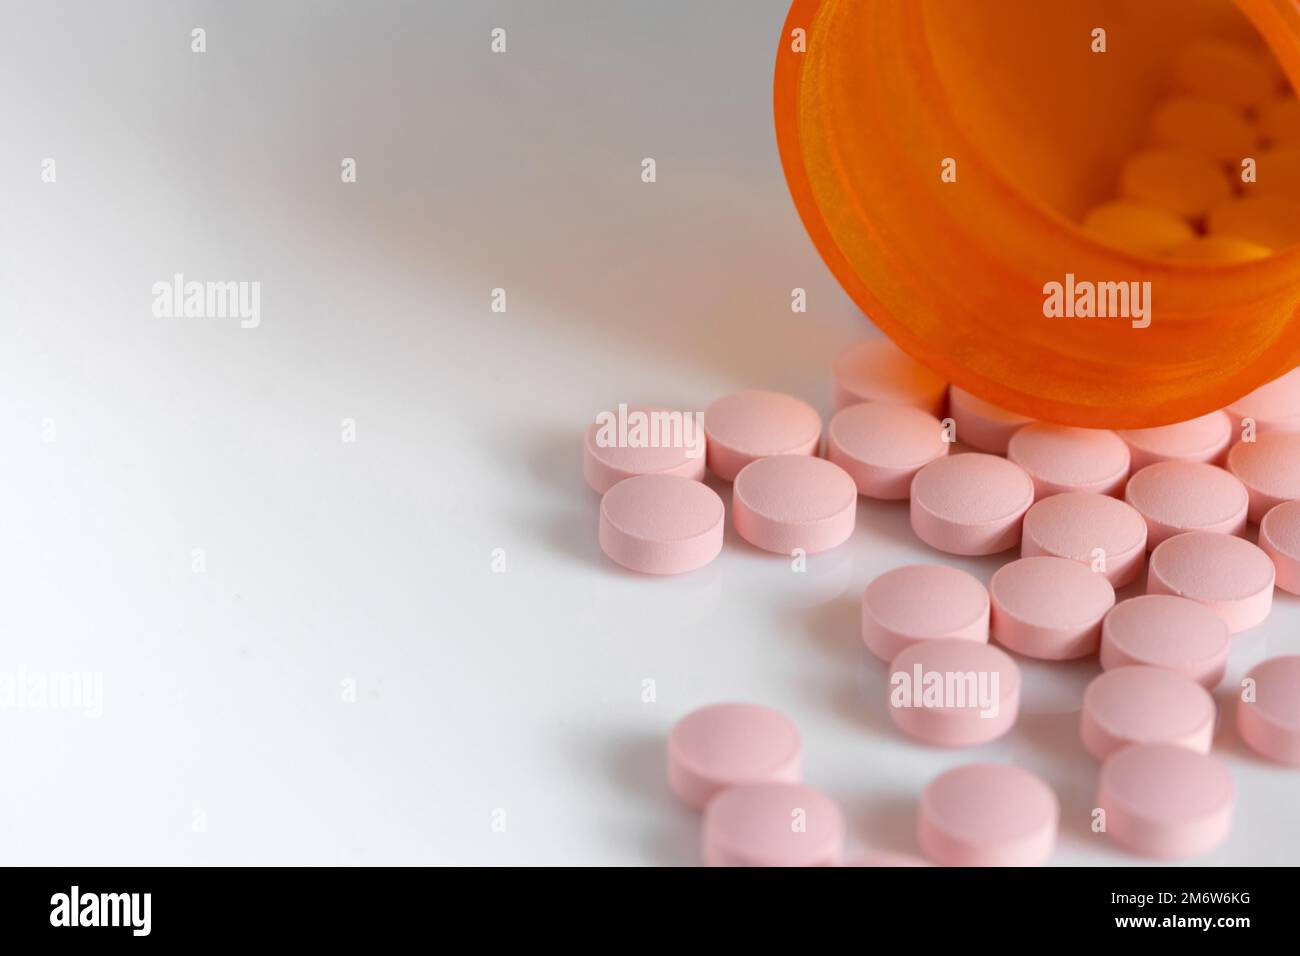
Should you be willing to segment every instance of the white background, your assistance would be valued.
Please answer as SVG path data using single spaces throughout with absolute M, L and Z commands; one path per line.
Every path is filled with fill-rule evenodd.
M 1022 665 L 1028 678 L 1020 725 L 997 744 L 951 753 L 905 741 L 886 716 L 884 671 L 858 640 L 858 594 L 873 575 L 909 560 L 949 560 L 913 540 L 903 504 L 862 503 L 854 538 L 801 574 L 734 539 L 709 569 L 673 580 L 644 579 L 612 567 L 595 544 L 597 499 L 580 480 L 580 433 L 597 411 L 627 400 L 695 409 L 741 386 L 788 390 L 829 411 L 829 361 L 871 330 L 817 259 L 790 205 L 773 146 L 770 77 L 783 2 L 525 3 L 5 3 L 0 45 L 0 183 L 0 488 L 0 670 L 103 672 L 103 717 L 44 707 L 0 710 L 0 859 L 7 863 L 695 863 L 698 820 L 668 797 L 662 774 L 664 734 L 680 715 L 707 702 L 746 698 L 783 708 L 804 733 L 807 778 L 842 802 L 854 844 L 913 852 L 916 795 L 939 770 L 972 760 L 1008 760 L 1039 771 L 1059 793 L 1064 817 L 1056 863 L 1131 864 L 1087 829 L 1097 769 L 1077 740 L 1078 699 L 1096 664 Z M 1234 836 L 1200 863 L 1297 863 L 1296 774 L 1249 756 L 1227 725 L 1216 741 L 1240 788 Z M 260 281 L 262 326 L 244 331 L 234 319 L 155 319 L 150 286 L 179 272 L 192 279 Z M 1280 594 L 1271 620 L 1234 643 L 1230 681 L 1267 655 L 1300 651 L 1300 599 Z M 508 54 L 488 52 L 494 26 L 508 29 Z M 357 158 L 359 182 L 340 183 L 342 157 Z M 789 311 L 794 286 L 808 289 L 809 313 Z M 640 182 L 641 158 L 657 159 L 658 183 Z M 488 310 L 493 287 L 507 289 L 508 313 Z M 194 26 L 207 29 L 208 53 L 189 52 Z M 956 561 L 986 579 L 999 560 Z M 57 183 L 40 182 L 43 158 L 57 160 Z M 495 548 L 505 549 L 507 573 L 490 572 Z M 191 572 L 194 548 L 205 550 L 207 573 Z M 340 440 L 345 418 L 356 420 L 356 443 Z M 657 702 L 641 702 L 644 679 L 656 681 Z

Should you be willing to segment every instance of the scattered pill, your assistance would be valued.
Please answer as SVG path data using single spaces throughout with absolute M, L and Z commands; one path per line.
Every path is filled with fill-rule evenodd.
M 714 796 L 705 807 L 703 826 L 703 856 L 707 866 L 788 867 L 835 866 L 841 862 L 846 826 L 841 810 L 831 798 L 809 786 L 793 783 L 770 782 L 728 788 Z
M 1208 235 L 1198 237 L 1185 244 L 1172 248 L 1166 255 L 1172 260 L 1194 265 L 1227 265 L 1264 259 L 1272 255 L 1272 249 L 1240 238 L 1220 235 Z
M 602 495 L 621 480 L 643 474 L 669 474 L 699 480 L 705 477 L 705 434 L 697 428 L 692 414 L 653 407 L 639 406 L 628 409 L 628 417 L 645 416 L 645 434 L 637 435 L 629 427 L 628 434 L 620 435 L 609 425 L 601 421 L 593 422 L 586 432 L 584 444 L 583 470 L 587 485 Z M 656 430 L 647 426 L 656 420 L 653 416 L 674 416 L 681 427 Z
M 911 526 L 920 539 L 938 550 L 961 555 L 994 554 L 1016 546 L 1020 540 L 1022 518 L 1034 499 L 1033 481 L 1020 465 L 992 455 L 968 453 L 938 459 L 921 469 L 913 480 L 910 503 Z
M 1272 196 L 1248 196 L 1231 200 L 1211 210 L 1206 225 L 1209 234 L 1229 236 L 1248 241 L 1269 249 L 1280 249 L 1300 241 L 1300 201 Z
M 1252 154 L 1256 139 L 1255 132 L 1238 108 L 1217 100 L 1195 96 L 1178 96 L 1166 100 L 1157 107 L 1151 119 L 1151 142 L 1158 146 L 1189 149 L 1217 162 L 1236 164 L 1243 158 Z
M 1300 102 L 1293 93 L 1283 93 L 1261 106 L 1257 123 L 1260 136 L 1267 145 L 1300 145 Z
M 1253 683 L 1253 696 L 1251 700 L 1239 699 L 1237 705 L 1237 725 L 1240 736 L 1252 750 L 1273 761 L 1300 767 L 1300 654 L 1271 658 L 1257 665 L 1247 673 L 1246 680 Z
M 1255 172 L 1257 180 L 1248 187 L 1253 195 L 1274 196 L 1300 201 L 1300 146 L 1286 145 L 1263 151 L 1258 157 Z
M 671 731 L 668 742 L 668 782 L 675 794 L 692 807 L 703 807 L 714 794 L 729 787 L 766 782 L 798 783 L 801 778 L 801 744 L 799 732 L 791 720 L 772 708 L 748 703 L 722 703 L 699 708 L 680 719 Z
M 1276 379 L 1256 389 L 1241 399 L 1229 405 L 1226 410 L 1233 420 L 1235 436 L 1239 439 L 1244 437 L 1243 430 L 1247 420 L 1253 423 L 1256 432 L 1283 431 L 1300 432 L 1300 368 L 1296 368 Z
M 1278 505 L 1266 514 L 1260 523 L 1259 546 L 1268 556 L 1275 566 L 1276 586 L 1290 593 L 1300 595 L 1300 502 L 1292 501 Z
M 1059 557 L 1037 556 L 1021 558 L 1005 565 L 993 574 L 989 586 L 991 605 L 991 637 L 1005 647 L 1029 657 L 1047 660 L 1073 659 L 1095 653 L 1099 646 L 1102 621 L 1115 602 L 1114 589 L 1104 575 L 1092 571 L 1082 563 Z
M 1142 515 L 1148 526 L 1148 548 L 1152 549 L 1170 537 L 1189 531 L 1213 531 L 1231 535 L 1240 534 L 1246 527 L 1249 502 L 1247 490 L 1240 480 L 1222 468 L 1204 462 L 1166 461 L 1149 465 L 1131 476 L 1125 491 L 1125 500 Z
M 719 553 L 723 544 L 725 510 L 721 499 L 711 488 L 699 481 L 674 475 L 641 475 L 621 481 L 604 494 L 600 504 L 599 543 L 606 555 L 619 564 L 632 570 L 652 574 L 676 574 L 694 570 L 711 562 Z
M 1009 440 L 1018 429 L 1034 420 L 1025 416 L 1003 409 L 956 386 L 951 386 L 949 393 L 950 414 L 956 424 L 956 438 L 973 449 L 999 455 L 1005 455 Z
M 1205 605 L 1182 597 L 1163 594 L 1146 594 L 1118 603 L 1107 615 L 1103 622 L 1099 662 L 1105 670 L 1138 665 L 1162 668 L 1182 675 L 1212 690 L 1221 681 L 1225 672 L 1232 635 L 1223 620 Z
M 1103 494 L 1116 494 L 1122 490 L 1130 468 L 1130 454 L 1127 446 L 1114 431 L 1057 425 L 1039 422 L 1022 427 L 1009 440 L 1007 458 L 1019 465 L 1032 477 L 1037 499 L 1063 492 L 1093 492 Z
M 1174 61 L 1171 76 L 1173 87 L 1181 92 L 1210 98 L 1237 108 L 1255 108 L 1270 100 L 1278 88 L 1277 65 L 1245 44 L 1230 40 L 1208 37 L 1192 41 L 1179 52 Z
M 840 354 L 832 365 L 835 384 L 834 404 L 837 410 L 858 402 L 869 401 L 915 406 L 937 417 L 942 417 L 946 397 L 947 383 L 906 354 L 887 338 L 878 337 L 854 346 Z
M 939 638 L 953 638 L 976 642 L 988 642 L 990 601 L 987 590 L 979 580 L 965 571 L 941 565 L 919 564 L 899 567 L 883 573 L 871 581 L 864 590 L 862 604 L 862 636 L 867 648 L 884 661 L 892 661 L 902 650 L 919 642 Z
M 1093 208 L 1084 217 L 1082 227 L 1084 231 L 1105 244 L 1139 254 L 1161 254 L 1195 238 L 1195 232 L 1185 219 L 1163 208 L 1145 203 L 1131 200 L 1114 200 Z
M 1129 447 L 1131 458 L 1131 472 L 1135 473 L 1146 466 L 1157 462 L 1177 460 L 1214 463 L 1219 461 L 1227 451 L 1233 435 L 1231 418 L 1224 411 L 1220 410 L 1179 423 L 1142 429 L 1122 430 L 1117 433 Z
M 1020 670 L 1010 656 L 990 644 L 967 640 L 940 638 L 916 643 L 902 650 L 890 664 L 889 712 L 896 725 L 906 733 L 929 744 L 945 747 L 963 747 L 985 743 L 1004 735 L 1015 723 L 1019 706 Z
M 1157 546 L 1150 556 L 1147 591 L 1153 594 L 1172 594 L 1185 597 L 1206 605 L 1222 618 L 1233 633 L 1244 631 L 1262 622 L 1271 609 L 1275 572 L 1272 562 L 1262 550 L 1240 537 L 1205 531 L 1197 531 L 1173 536 Z
M 1153 148 L 1134 154 L 1124 164 L 1120 173 L 1120 191 L 1125 198 L 1149 204 L 1189 219 L 1199 219 L 1212 208 L 1228 199 L 1231 194 L 1230 183 L 1217 162 L 1186 149 Z
M 1059 803 L 1052 789 L 1033 773 L 1012 765 L 985 763 L 960 766 L 937 776 L 922 792 L 917 834 L 923 851 L 934 863 L 947 866 L 1036 866 L 1046 861 L 1054 849 L 1059 821 Z
M 847 867 L 927 867 L 933 865 L 919 857 L 907 854 L 884 851 L 872 851 L 841 864 Z
M 1115 589 L 1133 582 L 1142 571 L 1146 552 L 1147 528 L 1143 517 L 1130 505 L 1111 496 L 1087 492 L 1067 492 L 1038 500 L 1026 513 L 1022 530 L 1021 557 L 1048 555 L 1073 560 L 1105 575 Z
M 775 392 L 751 390 L 728 395 L 712 403 L 704 412 L 704 427 L 707 438 L 707 460 L 709 469 L 722 480 L 731 481 L 750 462 L 764 457 L 782 455 L 816 455 L 821 435 L 821 419 L 816 410 L 806 403 L 792 396 Z
M 860 494 L 868 497 L 888 500 L 908 498 L 913 477 L 922 466 L 947 454 L 951 443 L 946 440 L 944 426 L 932 415 L 917 408 L 873 402 L 850 405 L 836 413 L 828 426 L 827 458 L 844 469 L 853 479 Z
M 1105 814 L 1105 832 L 1123 849 L 1154 858 L 1173 859 L 1199 855 L 1219 845 L 1230 832 L 1235 795 L 1233 782 L 1227 769 L 1215 757 L 1172 744 L 1139 744 L 1118 750 L 1103 762 L 1099 776 L 1097 805 Z
M 1300 499 L 1300 433 L 1273 432 L 1257 435 L 1255 441 L 1237 443 L 1228 454 L 1228 470 L 1240 480 L 1246 488 L 1249 496 L 1249 521 L 1259 522 L 1267 512 L 1282 502 Z
M 756 460 L 745 467 L 735 478 L 732 514 L 735 528 L 745 540 L 762 549 L 788 555 L 799 549 L 808 554 L 824 551 L 843 543 L 852 533 L 855 523 L 858 490 L 852 479 L 842 468 L 824 459 L 806 456 L 784 455 Z
M 1210 692 L 1198 682 L 1175 672 L 1149 666 L 1127 666 L 1104 671 L 1090 682 L 1084 694 L 1079 733 L 1086 749 L 1101 761 L 1119 749 L 1133 744 L 1166 743 L 1187 747 L 1201 753 L 1209 753 L 1215 728 L 1216 708 Z

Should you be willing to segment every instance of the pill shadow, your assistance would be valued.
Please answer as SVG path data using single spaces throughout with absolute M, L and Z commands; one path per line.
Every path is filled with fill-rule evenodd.
M 634 837 L 637 845 L 647 863 L 660 866 L 693 866 L 699 864 L 700 828 L 700 814 L 677 799 L 666 784 L 664 737 L 658 735 L 645 734 L 621 739 L 611 743 L 608 763 L 615 786 L 631 801 L 642 802 L 653 807 L 656 822 Z
M 523 439 L 517 434 L 502 435 L 502 443 L 506 449 L 526 446 L 527 468 L 533 477 L 546 486 L 559 490 L 572 490 L 575 495 L 580 491 L 585 498 L 597 503 L 599 497 L 586 485 L 582 471 L 582 449 L 580 436 L 575 438 L 576 433 L 556 431 L 542 436 Z M 511 473 L 518 472 L 519 462 L 507 454 L 499 464 Z
M 841 595 L 823 603 L 804 609 L 793 609 L 787 613 L 801 630 L 809 645 L 842 667 L 856 667 L 867 652 L 860 638 L 860 601 L 855 593 Z
M 918 804 L 918 798 L 916 794 L 899 791 L 863 793 L 845 800 L 845 810 L 849 820 L 849 829 L 861 836 L 862 849 L 921 855 L 916 835 Z
M 1068 841 L 1094 850 L 1103 836 L 1092 831 L 1092 812 L 1095 807 L 1097 779 L 1099 763 L 1084 747 L 1079 734 L 1079 713 L 1067 712 L 1021 714 L 1014 732 L 1017 739 L 1033 750 L 1033 770 L 1039 773 L 1056 794 L 1060 803 L 1060 833 Z

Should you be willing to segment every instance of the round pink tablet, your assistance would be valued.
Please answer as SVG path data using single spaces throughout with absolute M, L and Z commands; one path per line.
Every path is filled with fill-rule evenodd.
M 724 703 L 698 708 L 679 720 L 670 733 L 668 741 L 668 781 L 672 790 L 689 805 L 702 808 L 714 794 L 729 787 L 766 782 L 798 782 L 801 778 L 801 744 L 799 732 L 791 720 L 772 708 L 746 703 Z
M 1164 594 L 1147 594 L 1121 602 L 1109 612 L 1103 622 L 1100 655 L 1101 666 L 1107 670 L 1134 665 L 1157 667 L 1180 674 L 1210 689 L 1216 687 L 1224 675 L 1232 636 L 1223 620 L 1206 606 L 1186 598 Z
M 1239 537 L 1211 532 L 1190 532 L 1167 539 L 1152 552 L 1149 562 L 1147 593 L 1179 595 L 1206 605 L 1222 619 L 1234 634 L 1263 622 L 1271 609 L 1275 572 L 1272 562 L 1260 548 Z
M 1022 532 L 1021 555 L 1025 557 L 1045 555 L 1066 558 L 1079 562 L 1104 574 L 1115 588 L 1123 587 L 1135 579 L 1142 570 L 1146 551 L 1147 527 L 1141 515 L 1127 503 L 1106 495 L 1084 492 L 1068 492 L 1047 497 L 1036 502 L 1025 515 Z
M 1266 514 L 1260 524 L 1259 546 L 1274 563 L 1276 576 L 1276 587 L 1300 596 L 1300 502 L 1293 501 L 1278 505 Z
M 851 477 L 840 467 L 824 459 L 791 455 L 759 459 L 746 466 L 735 478 L 732 511 L 735 528 L 744 539 L 762 549 L 788 555 L 798 548 L 809 554 L 827 550 L 844 542 L 852 533 L 856 520 L 857 489 Z
M 1119 431 L 1119 435 L 1128 445 L 1131 455 L 1131 471 L 1136 472 L 1150 464 L 1162 461 L 1175 460 L 1216 463 L 1226 451 L 1232 439 L 1233 429 L 1232 421 L 1226 412 L 1220 410 L 1183 422 L 1151 428 Z
M 1049 660 L 1073 659 L 1095 653 L 1099 645 L 1102 620 L 1115 603 L 1114 589 L 1105 576 L 1076 561 L 1052 556 L 1034 556 L 1012 561 L 995 572 L 990 581 L 992 638 L 1004 646 L 1028 657 Z
M 1090 429 L 1036 422 L 1017 430 L 1008 442 L 1007 457 L 1023 467 L 1033 480 L 1037 498 L 1070 491 L 1117 495 L 1122 489 L 1130 471 L 1129 448 L 1115 432 L 1102 429 Z
M 629 569 L 649 574 L 676 574 L 694 570 L 711 562 L 719 554 L 723 542 L 725 510 L 721 498 L 703 482 L 672 475 L 643 475 L 626 479 L 608 490 L 601 499 L 599 529 L 600 547 L 611 559 Z
M 821 418 L 814 408 L 793 396 L 769 391 L 744 391 L 720 398 L 707 407 L 704 413 L 704 426 L 707 439 L 707 460 L 709 469 L 721 479 L 731 481 L 749 463 L 763 457 L 779 455 L 816 455 L 821 435 Z
M 1300 368 L 1296 368 L 1228 406 L 1226 410 L 1232 419 L 1236 439 L 1241 440 L 1245 419 L 1253 420 L 1257 432 L 1285 431 L 1294 432 L 1300 431 Z
M 954 385 L 949 390 L 950 415 L 956 423 L 958 440 L 977 450 L 1000 455 L 1006 455 L 1008 443 L 1013 434 L 1025 425 L 1035 421 L 1030 418 L 998 407 Z
M 585 434 L 583 462 L 584 479 L 591 488 L 602 494 L 624 479 L 643 474 L 670 474 L 698 480 L 705 476 L 705 434 L 698 428 L 694 414 L 687 412 L 675 412 L 660 408 L 639 406 L 625 409 L 627 426 L 621 435 L 615 416 L 592 423 Z
M 900 652 L 890 665 L 889 712 L 896 725 L 910 735 L 935 746 L 962 747 L 984 743 L 1002 736 L 1014 725 L 1019 708 L 1020 671 L 1010 656 L 992 645 L 967 640 L 939 638 L 916 643 Z
M 1235 535 L 1241 533 L 1246 527 L 1249 502 L 1247 490 L 1240 480 L 1223 469 L 1206 463 L 1182 461 L 1168 461 L 1149 465 L 1133 475 L 1125 490 L 1125 500 L 1143 516 L 1148 527 L 1147 546 L 1151 550 L 1168 538 L 1189 531 L 1209 531 Z
M 835 383 L 834 403 L 837 410 L 858 402 L 869 401 L 917 407 L 935 416 L 942 416 L 947 383 L 911 358 L 886 338 L 878 337 L 851 347 L 839 355 L 834 362 L 832 370 Z
M 909 565 L 890 570 L 873 579 L 864 590 L 862 602 L 862 638 L 869 650 L 884 661 L 892 661 L 902 650 L 919 642 L 937 638 L 951 638 L 987 643 L 990 602 L 987 590 L 979 580 L 965 571 L 941 565 Z
M 932 865 L 927 861 L 914 855 L 885 851 L 870 851 L 863 855 L 842 863 L 846 867 L 927 867 Z
M 827 458 L 841 467 L 852 477 L 860 494 L 873 498 L 890 500 L 908 498 L 913 477 L 925 464 L 949 454 L 950 442 L 946 441 L 943 425 L 932 415 L 915 407 L 864 401 L 836 412 L 828 427 Z
M 1199 683 L 1180 674 L 1154 667 L 1130 666 L 1105 671 L 1091 681 L 1084 693 L 1080 727 L 1080 735 L 1086 749 L 1100 761 L 1129 744 L 1168 743 L 1186 747 L 1201 753 L 1209 753 L 1215 727 L 1216 707 L 1210 692 Z
M 1035 866 L 1047 861 L 1055 845 L 1059 819 L 1059 803 L 1053 791 L 1038 777 L 1022 768 L 1003 764 L 982 763 L 961 766 L 948 771 L 931 781 L 922 792 L 918 829 L 921 850 L 935 863 L 947 866 Z
M 1020 540 L 1022 518 L 1034 500 L 1034 487 L 1029 475 L 1017 465 L 994 455 L 967 453 L 938 459 L 921 469 L 913 480 L 910 498 L 910 524 L 920 539 L 938 550 L 961 555 L 981 555 L 997 553 L 1017 545 Z
M 1249 521 L 1259 522 L 1268 511 L 1282 502 L 1300 499 L 1300 432 L 1272 432 L 1257 435 L 1253 442 L 1240 442 L 1232 448 L 1228 456 L 1228 468 L 1246 487 L 1249 498 Z
M 1237 704 L 1237 725 L 1240 736 L 1254 751 L 1273 761 L 1300 767 L 1300 654 L 1272 658 L 1261 663 L 1248 672 L 1247 679 L 1254 681 L 1254 700 L 1239 700 Z
M 1105 812 L 1106 831 L 1117 844 L 1130 851 L 1155 858 L 1170 859 L 1192 856 L 1209 851 L 1222 842 L 1229 834 L 1235 797 L 1233 782 L 1225 766 L 1214 757 L 1172 744 L 1137 744 L 1114 752 L 1102 765 L 1099 776 L 1097 806 Z
M 785 867 L 835 866 L 841 862 L 846 826 L 841 810 L 833 800 L 816 789 L 801 784 L 770 782 L 735 787 L 722 791 L 709 801 L 705 809 L 703 825 L 703 855 L 707 866 Z

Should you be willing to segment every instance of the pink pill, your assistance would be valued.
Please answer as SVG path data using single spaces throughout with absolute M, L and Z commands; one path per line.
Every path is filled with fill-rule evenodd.
M 948 866 L 1036 866 L 1046 861 L 1055 847 L 1059 818 L 1059 803 L 1051 788 L 1031 772 L 1011 765 L 984 763 L 964 765 L 945 772 L 929 783 L 922 793 L 918 829 L 919 842 L 925 855 L 937 864 Z
M 744 539 L 761 549 L 788 555 L 800 548 L 807 554 L 828 550 L 844 542 L 852 533 L 856 520 L 857 489 L 851 477 L 840 467 L 824 459 L 791 455 L 759 459 L 746 466 L 735 478 L 732 511 L 735 528 Z
M 916 643 L 900 652 L 890 665 L 889 713 L 897 726 L 909 735 L 936 746 L 961 747 L 982 744 L 1004 735 L 1015 723 L 1019 707 L 1020 671 L 1010 656 L 989 644 L 966 640 L 940 638 Z
M 947 383 L 911 358 L 889 340 L 879 337 L 856 345 L 841 353 L 834 362 L 832 370 L 835 383 L 834 403 L 837 410 L 858 402 L 868 401 L 917 407 L 937 417 L 942 415 L 947 387 Z
M 781 455 L 816 455 L 819 446 L 822 422 L 817 411 L 805 402 L 786 394 L 764 391 L 743 391 L 716 400 L 704 411 L 704 427 L 707 438 L 707 460 L 709 469 L 721 479 L 731 482 L 748 463 L 763 457 Z
M 670 733 L 668 743 L 668 781 L 671 788 L 682 800 L 694 807 L 703 807 L 715 793 L 730 787 L 767 782 L 798 783 L 801 778 L 801 744 L 799 732 L 791 720 L 772 708 L 746 703 L 722 703 L 697 709 L 679 720 Z
M 1293 501 L 1278 505 L 1265 515 L 1260 525 L 1259 546 L 1272 561 L 1275 567 L 1277 587 L 1294 594 L 1300 595 L 1300 502 Z
M 1238 443 L 1228 454 L 1228 470 L 1240 480 L 1246 488 L 1249 498 L 1249 521 L 1260 522 L 1267 512 L 1283 502 L 1300 499 L 1300 432 L 1272 432 L 1257 435 L 1255 441 Z
M 1214 757 L 1172 744 L 1139 744 L 1120 749 L 1105 760 L 1100 769 L 1097 804 L 1105 813 L 1106 832 L 1119 846 L 1141 855 L 1164 859 L 1184 858 L 1206 852 L 1220 844 L 1230 833 L 1235 796 L 1233 782 L 1227 769 Z
M 652 407 L 639 406 L 627 409 L 623 417 L 626 427 L 620 430 L 617 416 L 610 415 L 592 423 L 585 434 L 583 464 L 584 477 L 590 487 L 602 495 L 623 479 L 644 474 L 668 474 L 699 480 L 705 476 L 705 436 L 692 414 Z
M 1180 674 L 1153 667 L 1132 666 L 1107 670 L 1092 680 L 1085 691 L 1080 726 L 1080 735 L 1086 749 L 1100 761 L 1119 749 L 1133 744 L 1166 743 L 1187 747 L 1201 753 L 1209 753 L 1214 732 L 1216 709 L 1211 693 L 1199 683 Z
M 1005 647 L 1029 657 L 1048 660 L 1072 659 L 1095 653 L 1099 645 L 1102 621 L 1115 602 L 1114 590 L 1106 577 L 1073 560 L 1048 556 L 1034 556 L 1012 561 L 995 572 L 990 581 L 992 638 Z
M 1103 621 L 1100 655 L 1101 666 L 1107 670 L 1134 665 L 1157 667 L 1182 675 L 1212 689 L 1218 685 L 1225 671 L 1232 636 L 1222 619 L 1206 606 L 1185 598 L 1163 594 L 1147 594 L 1118 603 Z
M 1216 463 L 1227 450 L 1233 435 L 1232 421 L 1226 412 L 1220 410 L 1184 422 L 1151 428 L 1119 431 L 1119 435 L 1129 447 L 1131 455 L 1131 469 L 1134 473 L 1150 464 L 1174 460 Z
M 1008 444 L 1007 457 L 1024 468 L 1033 480 L 1037 498 L 1064 492 L 1090 492 L 1113 495 L 1121 491 L 1130 469 L 1129 447 L 1113 431 L 1073 427 L 1037 422 L 1023 427 L 1012 436 Z
M 620 482 L 606 492 L 601 501 L 599 527 L 600 547 L 611 559 L 629 569 L 650 574 L 676 574 L 694 570 L 711 562 L 719 554 L 723 542 L 725 510 L 721 498 L 705 484 L 688 478 L 670 475 L 640 475 Z
M 884 851 L 872 851 L 841 864 L 846 867 L 925 867 L 932 866 L 929 862 L 919 857 L 907 854 Z
M 1025 515 L 1022 532 L 1021 553 L 1023 557 L 1046 555 L 1070 559 L 1102 572 L 1115 588 L 1123 587 L 1134 580 L 1142 571 L 1146 550 L 1147 526 L 1141 515 L 1127 503 L 1107 495 L 1083 492 L 1068 492 L 1047 497 L 1036 502 Z
M 943 425 L 932 415 L 914 407 L 871 402 L 850 405 L 835 414 L 828 427 L 827 458 L 844 469 L 853 479 L 860 494 L 877 499 L 908 499 L 913 476 L 926 464 L 949 453 L 950 442 L 946 441 Z
M 1206 605 L 1222 619 L 1233 633 L 1244 631 L 1262 622 L 1271 609 L 1275 572 L 1272 562 L 1262 550 L 1242 538 L 1213 532 L 1190 532 L 1167 539 L 1152 552 L 1149 563 L 1147 593 L 1182 596 Z
M 1253 422 L 1258 433 L 1277 431 L 1300 432 L 1300 368 L 1296 368 L 1228 406 L 1226 410 L 1232 419 L 1236 438 L 1241 439 L 1246 418 Z
M 867 585 L 862 600 L 862 638 L 869 650 L 884 661 L 892 661 L 902 650 L 919 642 L 939 638 L 950 638 L 987 643 L 990 601 L 987 590 L 977 578 L 959 569 L 938 565 L 907 565 L 881 574 Z
M 949 390 L 950 414 L 957 426 L 957 438 L 967 445 L 980 451 L 1001 455 L 1006 455 L 1008 443 L 1013 434 L 1025 425 L 1035 421 L 1030 418 L 998 407 L 954 385 Z
M 921 469 L 913 480 L 910 499 L 911 526 L 920 539 L 938 550 L 961 555 L 981 555 L 997 553 L 1017 545 L 1020 540 L 1022 518 L 1034 499 L 1033 482 L 1025 471 L 1016 464 L 992 455 L 968 453 L 938 459 Z
M 1254 751 L 1271 760 L 1293 766 L 1300 766 L 1300 654 L 1271 658 L 1254 667 L 1246 676 L 1254 682 L 1254 700 L 1239 700 L 1237 704 L 1237 725 L 1240 736 Z
M 836 866 L 841 862 L 845 832 L 843 814 L 833 800 L 816 789 L 802 784 L 771 782 L 734 787 L 720 792 L 705 805 L 703 826 L 703 856 L 707 866 L 786 867 Z
M 1166 461 L 1147 466 L 1132 476 L 1125 490 L 1125 500 L 1143 516 L 1148 527 L 1147 546 L 1151 550 L 1168 538 L 1189 531 L 1208 531 L 1234 535 L 1245 531 L 1249 502 L 1247 490 L 1240 480 L 1223 469 L 1204 463 L 1181 461 Z

